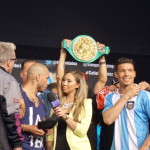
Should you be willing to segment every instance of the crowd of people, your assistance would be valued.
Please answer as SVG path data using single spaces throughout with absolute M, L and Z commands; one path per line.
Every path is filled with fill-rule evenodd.
M 150 111 L 150 84 L 145 81 L 136 84 L 134 80 L 136 76 L 134 61 L 129 58 L 122 57 L 118 59 L 115 66 L 114 75 L 115 82 L 110 85 L 106 85 L 107 81 L 107 68 L 105 56 L 99 57 L 98 79 L 91 91 L 89 91 L 87 80 L 89 79 L 86 74 L 79 70 L 65 70 L 65 63 L 67 55 L 67 51 L 61 47 L 56 73 L 56 83 L 48 83 L 49 71 L 45 65 L 32 60 L 27 60 L 22 63 L 20 75 L 23 83 L 18 83 L 14 77 L 11 74 L 16 58 L 16 47 L 13 43 L 5 42 L 0 42 L 0 131 L 0 150 L 84 150 L 82 149 L 91 150 L 149 150 L 150 146 L 150 135 L 149 131 Z M 97 125 L 101 126 L 100 139 L 100 143 L 97 148 L 97 133 L 96 129 Z M 39 128 L 39 122 L 43 122 L 46 124 L 50 124 L 55 118 L 56 122 L 49 126 L 49 128 Z M 49 93 L 53 93 L 56 101 L 51 101 L 48 96 Z M 58 103 L 59 100 L 59 106 L 53 107 L 53 102 Z

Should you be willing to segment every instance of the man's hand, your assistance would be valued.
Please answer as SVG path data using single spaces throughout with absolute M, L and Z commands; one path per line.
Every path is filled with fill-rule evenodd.
M 98 42 L 97 41 L 97 45 L 98 49 L 101 49 L 105 47 L 105 45 Z
M 37 125 L 25 125 L 24 131 L 27 132 L 32 133 L 30 134 L 42 136 L 46 133 L 41 129 L 39 129 L 38 130 Z
M 138 94 L 140 90 L 139 86 L 135 85 L 133 85 L 133 86 L 128 89 L 128 90 L 124 95 L 128 100 L 137 95 L 138 95 Z
M 148 84 L 146 81 L 143 81 L 138 84 L 140 88 L 140 90 L 147 90 L 145 89 L 150 88 L 149 82 Z
M 69 46 L 70 45 L 72 41 L 69 39 L 63 39 L 66 41 L 67 45 L 68 48 Z

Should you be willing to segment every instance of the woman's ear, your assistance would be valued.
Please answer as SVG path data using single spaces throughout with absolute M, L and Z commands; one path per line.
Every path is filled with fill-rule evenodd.
M 77 89 L 81 86 L 79 85 L 81 84 L 77 83 L 76 88 Z

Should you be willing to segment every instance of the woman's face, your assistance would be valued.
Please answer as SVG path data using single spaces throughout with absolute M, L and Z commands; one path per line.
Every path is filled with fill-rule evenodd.
M 62 89 L 64 93 L 68 94 L 77 91 L 75 90 L 79 87 L 79 83 L 77 83 L 75 78 L 73 74 L 71 73 L 66 73 L 63 78 L 62 83 Z

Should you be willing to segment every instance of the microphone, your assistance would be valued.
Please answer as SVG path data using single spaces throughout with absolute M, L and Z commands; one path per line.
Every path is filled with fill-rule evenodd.
M 51 92 L 47 94 L 47 98 L 49 101 L 53 109 L 54 109 L 60 105 L 60 101 L 59 101 L 57 96 L 56 95 L 56 94 L 51 91 Z
M 43 121 L 39 122 L 38 123 L 38 128 L 41 129 L 49 129 L 53 128 L 56 124 L 58 119 L 58 116 L 54 114 L 53 116 Z M 51 91 L 51 92 L 47 94 L 47 99 L 50 103 L 53 109 L 54 109 L 60 105 L 60 101 L 59 101 L 57 96 L 56 95 L 56 94 Z

